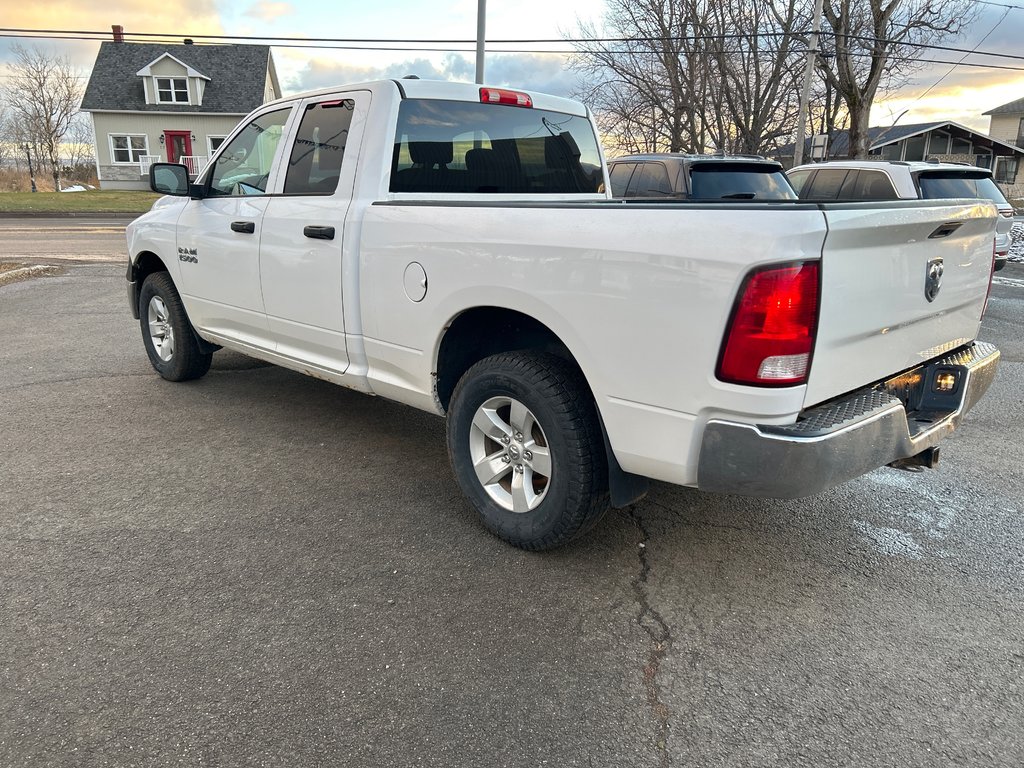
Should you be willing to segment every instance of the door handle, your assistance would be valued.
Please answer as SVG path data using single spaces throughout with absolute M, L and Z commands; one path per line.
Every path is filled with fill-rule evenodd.
M 255 230 L 255 223 L 251 221 L 236 221 L 231 223 L 230 227 L 233 232 L 253 234 Z
M 304 227 L 303 233 L 306 237 L 316 239 L 333 240 L 335 236 L 335 228 L 331 226 L 322 226 L 308 225 Z

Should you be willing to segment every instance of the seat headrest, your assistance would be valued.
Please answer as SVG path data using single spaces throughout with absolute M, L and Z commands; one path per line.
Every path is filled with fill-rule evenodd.
M 492 150 L 480 148 L 467 150 L 465 157 L 465 162 L 467 169 L 471 171 L 478 170 L 483 170 L 489 166 L 493 156 Z
M 453 160 L 453 146 L 451 142 L 424 142 L 409 142 L 409 148 L 410 156 L 414 164 L 430 167 L 437 165 L 445 165 Z

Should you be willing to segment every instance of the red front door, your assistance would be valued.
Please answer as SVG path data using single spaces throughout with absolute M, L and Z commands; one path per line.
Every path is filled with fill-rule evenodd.
M 191 136 L 189 131 L 175 131 L 169 130 L 164 132 L 168 163 L 184 163 L 180 158 L 192 155 Z

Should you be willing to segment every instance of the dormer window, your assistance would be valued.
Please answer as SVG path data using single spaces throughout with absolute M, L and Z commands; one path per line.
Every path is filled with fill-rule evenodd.
M 185 105 L 202 107 L 205 89 L 210 78 L 169 53 L 166 52 L 135 74 L 142 79 L 143 90 L 146 104 L 163 105 Z
M 159 103 L 180 103 L 187 104 L 190 102 L 187 78 L 166 78 L 156 77 L 157 91 L 157 99 Z

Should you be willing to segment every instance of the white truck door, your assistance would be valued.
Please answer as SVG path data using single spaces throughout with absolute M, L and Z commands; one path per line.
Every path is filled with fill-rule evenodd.
M 370 92 L 362 91 L 310 98 L 300 104 L 288 149 L 282 158 L 281 191 L 268 200 L 260 245 L 260 267 L 262 290 L 271 335 L 275 338 L 277 353 L 339 374 L 348 367 L 343 310 L 343 273 L 346 245 L 351 249 L 355 245 L 345 237 L 344 224 L 352 199 L 360 140 L 370 100 Z
M 217 335 L 264 347 L 271 346 L 259 278 L 259 245 L 263 215 L 268 201 L 265 197 L 275 159 L 281 148 L 284 127 L 293 108 L 287 107 L 263 113 L 236 132 L 206 174 L 205 197 L 187 203 L 177 225 L 177 251 L 181 275 L 179 288 L 194 324 Z

